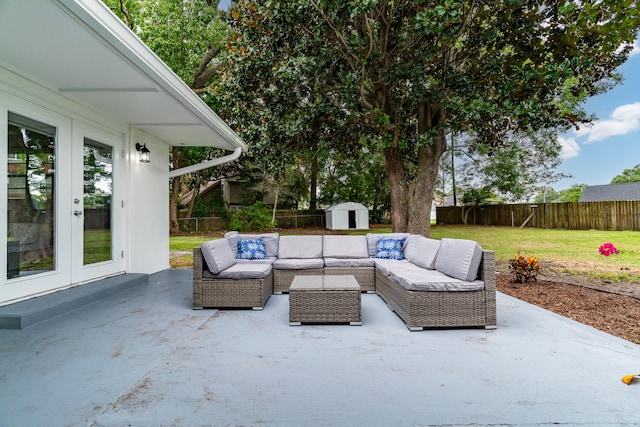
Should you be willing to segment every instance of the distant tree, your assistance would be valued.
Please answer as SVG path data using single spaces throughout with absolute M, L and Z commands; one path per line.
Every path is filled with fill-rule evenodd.
M 576 184 L 569 188 L 558 192 L 552 189 L 549 189 L 543 192 L 538 194 L 534 199 L 534 203 L 553 203 L 574 202 L 578 202 L 584 190 L 587 186 L 586 184 Z
M 588 186 L 585 184 L 576 184 L 569 188 L 560 192 L 561 195 L 560 200 L 563 202 L 578 202 L 584 190 Z
M 616 176 L 612 179 L 611 184 L 627 183 L 634 182 L 640 182 L 640 163 L 632 168 L 623 170 L 622 174 Z

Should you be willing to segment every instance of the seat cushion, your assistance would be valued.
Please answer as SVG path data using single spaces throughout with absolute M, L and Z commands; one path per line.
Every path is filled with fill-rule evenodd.
M 418 235 L 412 235 L 407 238 L 404 250 L 404 257 L 408 259 L 415 264 L 421 267 L 429 269 L 435 269 L 435 261 L 441 242 L 440 240 L 433 239 Z
M 236 259 L 237 264 L 248 263 L 255 263 L 274 264 L 277 259 L 276 257 L 267 257 L 263 259 Z
M 367 243 L 365 236 L 326 235 L 323 235 L 323 258 L 368 258 Z
M 279 250 L 278 259 L 301 259 L 322 258 L 322 235 L 309 235 L 307 236 L 281 236 L 279 239 Z
M 425 269 L 415 270 L 408 270 L 394 269 L 390 276 L 392 279 L 405 289 L 415 291 L 430 291 L 453 292 L 475 291 L 484 289 L 484 282 L 479 280 L 469 281 L 460 280 L 446 275 L 436 270 L 429 270 Z
M 203 278 L 216 279 L 233 279 L 237 280 L 256 279 L 260 279 L 264 278 L 270 274 L 272 270 L 272 265 L 264 263 L 236 263 L 236 264 L 224 270 L 217 274 L 213 274 L 207 270 L 203 270 Z
M 374 260 L 376 269 L 377 269 L 383 274 L 390 277 L 392 269 L 398 268 L 399 269 L 403 269 L 420 268 L 406 259 L 400 260 L 395 260 L 376 258 L 370 259 Z
M 296 259 L 286 258 L 288 259 L 278 259 L 274 264 L 274 269 L 283 270 L 293 270 L 316 269 L 320 269 L 324 267 L 324 262 L 322 258 L 318 258 L 312 259 L 308 258 Z
M 218 239 L 203 243 L 201 246 L 201 252 L 207 266 L 208 270 L 215 274 L 219 273 L 219 272 L 236 264 L 236 260 L 228 241 L 225 239 Z
M 438 271 L 454 278 L 466 281 L 472 281 L 476 279 L 478 275 L 478 271 L 482 257 L 482 249 L 478 243 L 470 240 L 443 238 L 435 260 L 435 269 Z
M 375 260 L 370 258 L 324 258 L 324 266 L 327 267 L 341 268 L 356 267 L 375 267 Z
M 370 233 L 365 236 L 367 243 L 368 256 L 375 256 L 377 246 L 377 242 L 379 238 L 390 238 L 395 239 L 402 238 L 407 239 L 411 235 L 408 233 L 378 233 L 376 234 Z M 406 245 L 406 239 L 405 243 Z

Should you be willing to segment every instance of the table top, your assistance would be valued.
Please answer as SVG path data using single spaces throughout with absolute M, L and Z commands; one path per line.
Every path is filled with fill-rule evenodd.
M 290 287 L 290 291 L 311 290 L 360 290 L 360 286 L 354 276 L 350 275 L 301 275 L 299 276 L 295 276 Z

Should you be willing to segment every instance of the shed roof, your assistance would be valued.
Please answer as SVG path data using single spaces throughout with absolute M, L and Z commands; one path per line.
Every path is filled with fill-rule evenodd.
M 580 198 L 579 202 L 611 201 L 623 201 L 640 200 L 640 183 L 636 182 L 632 183 L 613 184 L 605 185 L 601 185 L 587 186 L 584 190 Z
M 99 0 L 1 0 L 0 8 L 0 66 L 76 102 L 93 111 L 141 130 L 171 145 L 184 146 L 212 146 L 230 150 L 247 149 L 246 143 L 222 120 L 163 62 Z
M 346 210 L 369 210 L 365 206 L 359 203 L 353 202 L 347 202 L 343 203 L 334 205 L 327 209 L 327 211 Z

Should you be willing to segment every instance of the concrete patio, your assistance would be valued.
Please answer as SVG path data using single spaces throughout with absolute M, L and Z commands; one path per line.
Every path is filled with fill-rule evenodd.
M 73 311 L 20 330 L 0 330 L 0 426 L 199 426 L 244 425 L 286 426 L 559 425 L 600 426 L 640 425 L 640 382 L 624 385 L 621 376 L 640 371 L 640 346 L 599 331 L 502 294 L 498 294 L 498 330 L 446 330 L 411 332 L 377 295 L 362 294 L 362 326 L 324 325 L 288 326 L 288 295 L 272 295 L 263 311 L 191 309 L 191 270 L 169 270 L 150 276 L 148 284 L 134 286 Z

